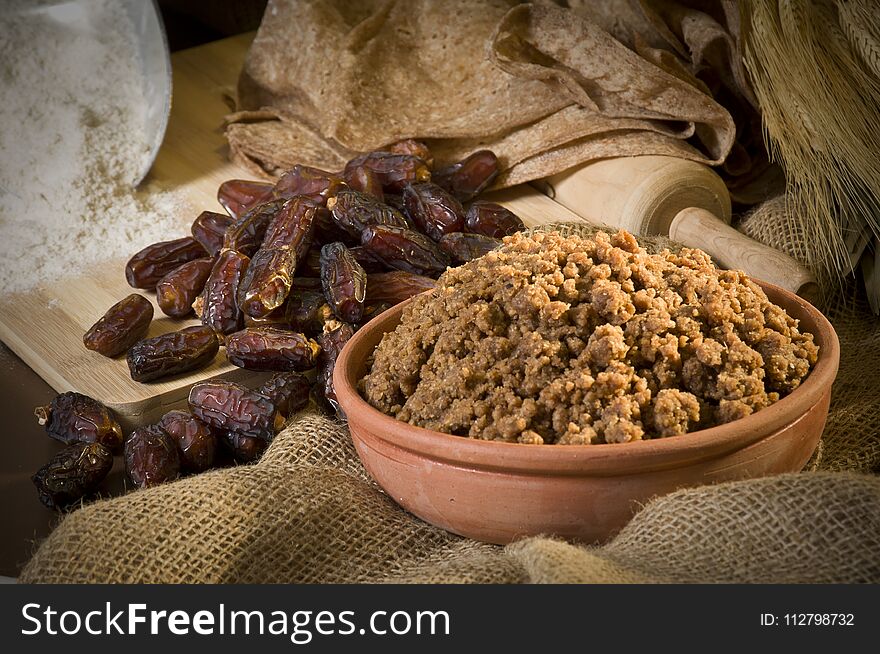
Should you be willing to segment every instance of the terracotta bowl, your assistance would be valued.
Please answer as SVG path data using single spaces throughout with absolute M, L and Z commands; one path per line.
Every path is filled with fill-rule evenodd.
M 406 302 L 385 312 L 356 333 L 342 351 L 335 367 L 334 382 L 340 404 L 345 412 L 356 449 L 367 471 L 396 502 L 423 520 L 457 534 L 493 543 L 507 543 L 520 537 L 540 534 L 553 535 L 584 542 L 602 542 L 618 532 L 646 500 L 680 488 L 801 470 L 815 450 L 826 421 L 832 385 L 839 364 L 839 342 L 831 324 L 819 311 L 792 293 L 761 282 L 769 298 L 800 321 L 801 328 L 813 334 L 820 349 L 818 363 L 803 384 L 775 404 L 740 420 L 676 437 L 619 444 L 589 445 L 528 445 L 476 440 L 433 431 L 403 423 L 374 409 L 357 393 L 356 384 L 366 374 L 368 358 L 385 333 L 397 327 Z

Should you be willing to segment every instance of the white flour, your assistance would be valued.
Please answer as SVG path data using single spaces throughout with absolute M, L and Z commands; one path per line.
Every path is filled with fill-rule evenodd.
M 0 294 L 26 290 L 78 272 L 106 258 L 127 257 L 151 242 L 177 237 L 188 208 L 175 194 L 148 189 L 136 192 L 130 187 L 149 154 L 143 128 L 145 118 L 131 22 L 115 0 L 93 0 L 88 6 L 85 24 L 55 22 L 38 11 L 16 9 L 16 5 L 33 7 L 34 2 L 18 2 L 0 12 Z

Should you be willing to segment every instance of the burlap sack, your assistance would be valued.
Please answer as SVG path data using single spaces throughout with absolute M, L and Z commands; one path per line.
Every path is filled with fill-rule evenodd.
M 680 491 L 649 502 L 617 537 L 601 547 L 584 547 L 546 538 L 529 538 L 503 548 L 456 537 L 428 525 L 398 507 L 364 472 L 344 425 L 310 413 L 302 415 L 276 438 L 258 464 L 215 471 L 86 506 L 68 515 L 40 547 L 21 575 L 22 582 L 222 582 L 226 583 L 303 582 L 589 582 L 593 583 L 702 582 L 819 583 L 880 582 L 880 478 L 873 474 L 880 470 L 880 403 L 875 372 L 880 361 L 879 325 L 854 307 L 829 309 L 841 340 L 842 358 L 821 450 L 804 472 Z M 749 215 L 742 227 L 749 234 L 774 245 L 771 204 L 765 212 Z M 571 224 L 564 231 L 582 233 L 596 228 Z M 659 238 L 647 244 L 655 250 L 670 244 Z
M 358 152 L 374 149 L 405 137 L 426 139 L 439 165 L 455 161 L 482 147 L 496 151 L 503 167 L 497 186 L 508 186 L 556 173 L 583 162 L 615 156 L 666 154 L 721 166 L 736 199 L 750 203 L 767 196 L 758 180 L 773 176 L 760 135 L 760 122 L 739 55 L 739 21 L 733 1 L 698 10 L 672 0 L 613 0 L 600 3 L 519 3 L 514 0 L 372 0 L 356 3 L 333 0 L 270 1 L 238 83 L 237 112 L 228 118 L 227 134 L 233 158 L 258 173 L 276 175 L 298 162 L 335 170 Z

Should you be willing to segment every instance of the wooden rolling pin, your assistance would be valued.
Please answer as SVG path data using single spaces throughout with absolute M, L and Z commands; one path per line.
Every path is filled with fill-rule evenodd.
M 704 250 L 723 268 L 743 270 L 751 276 L 792 291 L 811 302 L 818 297 L 818 286 L 811 272 L 788 255 L 753 240 L 731 227 L 731 204 L 729 195 L 721 178 L 706 165 L 669 156 L 638 156 L 601 160 L 542 180 L 537 186 L 556 201 L 591 222 L 625 229 L 636 235 L 663 235 L 687 246 Z

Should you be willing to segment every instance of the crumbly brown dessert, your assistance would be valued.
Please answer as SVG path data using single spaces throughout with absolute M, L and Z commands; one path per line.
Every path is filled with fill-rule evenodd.
M 744 417 L 774 402 L 798 386 L 818 358 L 812 335 L 798 331 L 798 321 L 770 302 L 763 291 L 742 272 L 717 270 L 706 253 L 692 249 L 648 255 L 629 232 L 621 231 L 612 236 L 599 232 L 593 238 L 563 237 L 556 232 L 506 237 L 504 248 L 443 274 L 432 294 L 418 297 L 404 311 L 400 326 L 383 337 L 362 388 L 365 398 L 380 411 L 414 425 L 472 438 L 536 444 L 620 443 L 642 439 L 673 436 Z

